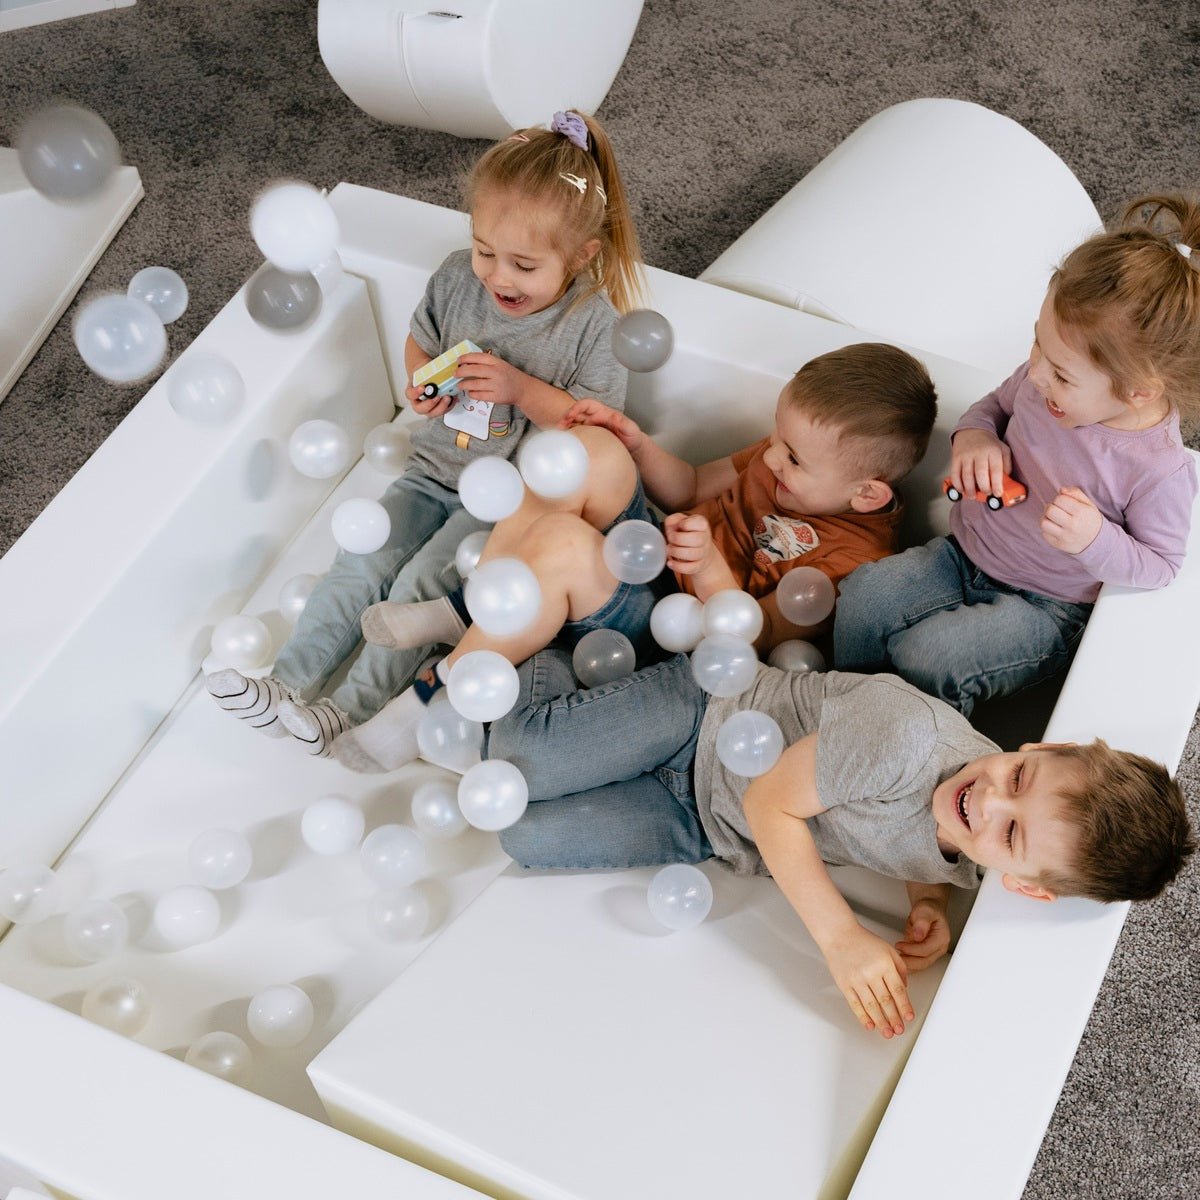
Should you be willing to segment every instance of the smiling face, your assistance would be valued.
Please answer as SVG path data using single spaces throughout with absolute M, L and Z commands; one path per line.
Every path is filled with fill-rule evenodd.
M 946 853 L 961 853 L 982 867 L 1001 870 L 1005 887 L 1043 900 L 1053 896 L 1035 882 L 1046 872 L 1068 873 L 1072 868 L 1078 839 L 1065 818 L 1064 793 L 1079 782 L 1078 766 L 1040 745 L 1025 745 L 1019 751 L 985 756 L 968 764 L 934 790 L 932 806 L 937 825 L 939 847 Z
M 549 307 L 566 292 L 572 277 L 562 259 L 544 232 L 548 215 L 503 196 L 488 196 L 478 201 L 472 214 L 472 269 L 498 309 L 511 316 L 527 316 Z

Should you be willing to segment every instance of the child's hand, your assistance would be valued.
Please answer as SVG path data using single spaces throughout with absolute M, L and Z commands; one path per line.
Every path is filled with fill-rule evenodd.
M 954 486 L 966 497 L 973 498 L 976 492 L 998 496 L 1003 495 L 1003 477 L 1011 471 L 1012 460 L 1010 448 L 993 433 L 979 429 L 966 429 L 957 433 L 953 438 L 950 478 Z
M 455 366 L 455 374 L 462 382 L 462 386 L 473 399 L 498 404 L 519 406 L 529 376 L 490 352 L 462 354 Z
M 935 900 L 922 899 L 913 904 L 907 921 L 903 939 L 894 945 L 909 970 L 916 971 L 929 967 L 948 951 L 950 942 L 950 930 L 945 907 Z
M 886 1040 L 903 1033 L 906 1021 L 915 1020 L 915 1014 L 908 997 L 906 986 L 908 969 L 899 953 L 891 945 L 855 923 L 823 950 L 833 978 L 859 1022 L 868 1031 L 877 1029 Z
M 639 426 L 630 418 L 598 399 L 584 398 L 574 402 L 561 419 L 560 427 L 566 429 L 579 425 L 593 425 L 606 428 L 615 435 L 632 455 L 640 446 L 644 436 Z
M 673 513 L 666 518 L 663 530 L 667 545 L 666 567 L 683 575 L 696 575 L 713 564 L 715 555 L 719 554 L 713 542 L 711 528 L 706 518 L 697 514 Z
M 1060 488 L 1058 495 L 1047 505 L 1041 523 L 1042 536 L 1048 544 L 1070 554 L 1078 554 L 1088 547 L 1099 533 L 1104 518 L 1087 496 L 1077 487 Z
M 423 398 L 421 389 L 409 385 L 405 390 L 405 394 L 414 412 L 430 418 L 441 417 L 454 404 L 455 396 L 438 396 L 428 399 Z

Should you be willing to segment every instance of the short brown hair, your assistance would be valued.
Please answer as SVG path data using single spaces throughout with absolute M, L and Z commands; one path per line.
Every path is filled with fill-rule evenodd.
M 788 401 L 815 423 L 840 430 L 840 444 L 848 468 L 861 477 L 896 483 L 924 457 L 936 417 L 936 390 L 924 366 L 910 354 L 886 343 L 859 343 L 818 356 L 801 367 L 784 391 Z
M 1079 841 L 1073 870 L 1043 873 L 1036 882 L 1058 894 L 1081 896 L 1104 902 L 1153 899 L 1174 879 L 1196 847 L 1187 816 L 1182 789 L 1161 764 L 1131 752 L 1114 750 L 1100 738 L 1089 744 L 1048 747 L 1049 751 L 1077 765 L 1077 786 L 1064 792 L 1067 822 L 1075 829 Z

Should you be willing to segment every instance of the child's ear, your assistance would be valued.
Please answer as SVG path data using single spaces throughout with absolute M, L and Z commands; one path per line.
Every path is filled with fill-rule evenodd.
M 856 485 L 850 503 L 851 509 L 858 513 L 868 513 L 881 510 L 889 505 L 894 497 L 894 491 L 890 485 L 880 480 L 869 480 Z
M 1161 401 L 1165 391 L 1165 386 L 1160 380 L 1154 379 L 1139 387 L 1133 388 L 1127 395 L 1127 402 L 1135 409 L 1156 405 Z
M 1032 751 L 1063 748 L 1076 746 L 1078 743 L 1073 742 L 1061 743 L 1025 743 L 1019 746 L 1019 752 L 1024 753 Z
M 600 251 L 601 243 L 599 239 L 591 239 L 580 248 L 573 265 L 573 271 L 582 270 L 596 255 Z
M 1006 890 L 1023 895 L 1035 900 L 1046 901 L 1051 901 L 1057 898 L 1056 893 L 1039 885 L 1022 880 L 1005 872 L 1002 876 L 1002 883 Z

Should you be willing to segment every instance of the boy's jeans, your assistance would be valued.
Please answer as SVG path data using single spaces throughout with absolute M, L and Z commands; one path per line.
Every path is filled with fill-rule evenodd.
M 459 542 L 470 532 L 491 528 L 463 509 L 458 493 L 421 474 L 401 474 L 387 489 L 380 500 L 391 521 L 391 534 L 384 548 L 369 554 L 338 553 L 327 575 L 315 586 L 294 631 L 276 659 L 273 674 L 308 701 L 320 694 L 326 682 L 362 640 L 360 617 L 367 606 L 387 599 L 407 603 L 443 597 L 460 582 L 453 558 Z M 357 724 L 366 720 L 408 685 L 433 647 L 396 650 L 366 644 L 342 683 L 330 698 Z
M 695 863 L 712 855 L 697 813 L 691 770 L 707 697 L 693 680 L 688 656 L 680 654 L 599 687 L 578 691 L 569 653 L 553 648 L 539 652 L 519 667 L 521 690 L 512 712 L 487 727 L 483 757 L 507 760 L 519 768 L 529 784 L 529 807 L 519 822 L 500 833 L 501 844 L 520 866 L 538 868 L 621 868 L 677 862 Z
M 838 670 L 872 673 L 890 669 L 926 693 L 939 697 L 969 716 L 976 702 L 1010 694 L 1066 668 L 1085 627 L 1092 605 L 1063 601 L 1000 584 L 973 565 L 953 537 L 944 537 L 888 558 L 860 566 L 841 583 L 835 614 L 835 660 Z

